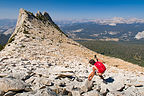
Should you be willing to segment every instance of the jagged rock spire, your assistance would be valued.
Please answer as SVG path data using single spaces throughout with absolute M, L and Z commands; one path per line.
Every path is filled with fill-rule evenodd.
M 19 15 L 16 28 L 14 32 L 10 38 L 8 42 L 8 43 L 4 49 L 3 52 L 7 52 L 6 53 L 2 55 L 4 55 L 8 53 L 8 55 L 16 57 L 17 56 L 23 58 L 34 60 L 48 60 L 47 57 L 48 56 L 56 56 L 56 58 L 62 58 L 64 58 L 61 60 L 67 59 L 62 57 L 64 57 L 70 54 L 72 55 L 72 56 L 67 58 L 71 58 L 74 56 L 81 57 L 76 55 L 81 55 L 74 51 L 82 48 L 80 47 L 84 48 L 83 47 L 74 41 L 68 38 L 52 20 L 48 13 L 46 12 L 45 12 L 42 14 L 38 11 L 36 15 L 32 15 L 34 14 L 23 9 L 20 9 Z M 60 53 L 54 55 L 53 52 L 61 52 Z M 9 52 L 5 51 L 4 50 L 7 50 L 10 49 Z M 42 55 L 44 55 L 39 57 L 39 55 L 40 53 Z M 16 51 L 12 51 L 13 48 Z M 52 50 L 53 50 L 54 48 L 54 51 L 49 51 Z M 16 54 L 14 53 L 19 52 Z M 66 51 L 66 52 L 64 51 L 65 49 Z M 80 51 L 79 51 L 80 53 L 82 52 Z M 61 62 L 60 64 L 62 64 Z M 34 54 L 36 55 L 33 55 Z
M 49 22 L 53 24 L 55 23 L 53 21 L 47 12 L 43 12 L 43 15 L 39 10 L 35 15 L 32 13 L 27 11 L 22 8 L 21 8 L 19 12 L 19 18 L 18 16 L 17 26 L 20 26 L 23 22 L 25 19 L 30 20 L 34 19 L 38 19 L 42 21 Z
M 51 22 L 53 22 L 53 21 L 47 12 L 44 12 L 43 15 L 45 18 Z
M 54 40 L 58 40 L 58 41 L 62 39 L 64 40 L 66 36 L 60 29 L 52 20 L 48 13 L 46 12 L 45 12 L 42 14 L 39 10 L 36 14 L 36 15 L 21 8 L 19 12 L 19 15 L 17 23 L 15 30 L 15 31 L 12 35 L 9 41 L 9 42 L 14 41 L 14 36 L 15 38 L 16 34 L 23 33 L 29 35 L 35 35 L 32 37 L 39 38 L 37 37 L 42 38 L 46 38 L 44 39 L 48 38 L 50 39 L 50 38 Z M 44 26 L 45 28 L 44 30 L 43 28 Z M 42 32 L 40 31 L 43 30 Z M 40 28 L 41 26 L 42 28 Z

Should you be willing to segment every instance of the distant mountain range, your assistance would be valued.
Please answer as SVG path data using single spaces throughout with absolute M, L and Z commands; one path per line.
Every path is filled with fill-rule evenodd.
M 144 40 L 144 19 L 130 18 L 132 19 L 126 19 L 118 17 L 114 17 L 116 18 L 108 19 L 92 19 L 74 20 L 59 20 L 61 21 L 55 20 L 56 24 L 58 24 L 61 29 L 71 38 L 77 40 L 87 40 L 92 39 L 108 41 L 123 41 L 140 40 Z M 1 20 L 0 21 L 0 44 L 5 44 L 12 33 L 14 31 L 16 23 L 16 20 L 7 19 L 3 19 Z
M 74 39 L 89 39 L 106 40 L 114 40 L 118 41 L 120 40 L 125 41 L 138 40 L 142 40 L 144 37 L 144 23 L 139 23 L 125 24 L 127 23 L 119 24 L 119 23 L 114 26 L 110 25 L 104 25 L 92 22 L 88 22 L 86 23 L 75 23 L 71 25 L 66 25 L 61 27 L 62 30 L 67 34 L 68 34 L 68 36 Z
M 68 34 L 69 37 L 73 39 L 80 40 L 96 39 L 98 40 L 115 41 L 124 41 L 139 40 L 143 40 L 144 38 L 144 19 L 135 19 L 137 18 L 128 19 L 120 18 L 116 17 L 112 19 L 98 20 L 85 20 L 71 21 L 58 21 L 57 23 L 66 34 Z
M 7 42 L 9 38 L 12 33 L 12 31 L 13 33 L 15 28 L 16 22 L 16 20 L 14 19 L 1 19 L 0 22 L 0 44 L 2 44 L 2 45 L 6 43 Z

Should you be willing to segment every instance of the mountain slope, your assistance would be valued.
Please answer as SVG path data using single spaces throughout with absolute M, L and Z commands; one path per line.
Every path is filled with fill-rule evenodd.
M 39 11 L 35 17 L 32 13 L 31 13 L 21 9 L 20 12 L 19 18 L 17 23 L 15 31 L 10 38 L 6 47 L 3 52 L 7 52 L 3 55 L 13 55 L 16 57 L 20 57 L 18 56 L 28 59 L 33 60 L 47 60 L 45 56 L 59 56 L 56 58 L 62 58 L 66 60 L 65 56 L 70 55 L 72 55 L 67 57 L 72 58 L 74 57 L 72 56 L 82 57 L 79 55 L 83 54 L 87 54 L 89 53 L 84 50 L 86 49 L 81 50 L 81 49 L 82 46 L 75 42 L 70 39 L 67 38 L 54 23 L 48 15 L 46 12 L 43 16 Z M 7 50 L 11 51 L 10 54 L 7 51 Z M 15 54 L 15 52 L 18 52 L 18 54 Z M 67 51 L 65 52 L 63 54 L 63 51 Z M 76 54 L 79 52 L 81 54 Z M 16 49 L 13 51 L 11 50 Z M 81 47 L 79 47 L 80 45 Z M 67 49 L 68 48 L 70 49 Z M 72 51 L 69 51 L 70 50 Z
M 15 96 L 64 96 L 62 95 L 71 96 L 91 96 L 90 94 L 104 95 L 113 94 L 111 95 L 119 94 L 123 94 L 127 96 L 130 95 L 136 95 L 143 96 L 144 82 L 143 78 L 144 74 L 143 71 L 144 71 L 142 67 L 137 66 L 119 59 L 109 57 L 98 54 L 86 48 L 72 40 L 67 37 L 57 26 L 52 20 L 46 11 L 42 14 L 39 12 L 35 15 L 21 8 L 20 11 L 17 23 L 15 30 L 4 49 L 0 53 L 0 85 L 1 95 L 6 94 L 4 95 L 12 94 Z M 92 58 L 95 54 L 106 62 L 107 71 L 105 72 L 104 76 L 108 84 L 103 83 L 98 76 L 94 76 L 93 81 L 87 81 L 87 77 L 92 70 L 92 67 L 88 65 L 88 60 Z

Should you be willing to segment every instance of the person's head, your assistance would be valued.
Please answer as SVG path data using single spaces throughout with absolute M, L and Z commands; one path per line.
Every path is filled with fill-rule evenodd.
M 88 62 L 93 65 L 95 64 L 95 60 L 92 59 Z

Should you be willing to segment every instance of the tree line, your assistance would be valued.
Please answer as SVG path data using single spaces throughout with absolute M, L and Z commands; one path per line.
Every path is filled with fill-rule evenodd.
M 144 43 L 142 42 L 118 42 L 106 41 L 102 41 L 92 40 L 90 41 L 76 41 L 78 42 L 84 46 L 98 53 L 109 56 L 119 58 L 132 63 L 137 64 L 144 67 Z

